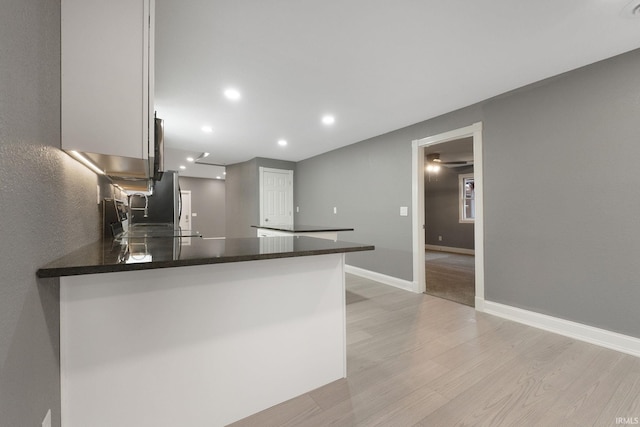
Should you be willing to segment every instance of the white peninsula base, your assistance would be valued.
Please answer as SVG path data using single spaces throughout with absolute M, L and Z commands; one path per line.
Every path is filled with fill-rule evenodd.
M 344 253 L 148 270 L 61 277 L 60 300 L 62 426 L 222 426 L 346 376 Z

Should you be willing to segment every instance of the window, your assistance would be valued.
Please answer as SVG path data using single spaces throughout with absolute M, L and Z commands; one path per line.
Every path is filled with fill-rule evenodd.
M 475 199 L 474 178 L 474 174 L 459 174 L 459 210 L 460 214 L 459 219 L 459 223 L 473 223 L 475 219 Z

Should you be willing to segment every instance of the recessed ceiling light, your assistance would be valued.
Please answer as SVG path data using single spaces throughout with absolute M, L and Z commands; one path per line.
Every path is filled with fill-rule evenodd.
M 226 98 L 234 101 L 238 100 L 242 97 L 241 96 L 240 92 L 236 89 L 232 88 L 229 88 L 223 91 Z
M 189 162 L 193 162 L 194 160 L 194 158 L 192 157 L 188 157 L 185 159 Z
M 221 179 L 221 177 L 220 176 L 216 176 L 216 179 Z
M 326 115 L 322 117 L 322 123 L 326 125 L 331 125 L 335 123 L 335 117 L 331 115 Z
M 178 167 L 182 170 L 185 170 L 186 168 L 186 166 L 182 165 L 181 165 Z
M 278 145 L 282 146 L 286 146 L 287 145 L 287 141 L 283 139 L 279 139 L 281 140 L 278 140 Z
M 205 125 L 201 127 L 201 130 L 206 133 L 211 133 L 213 132 L 213 128 L 211 126 Z

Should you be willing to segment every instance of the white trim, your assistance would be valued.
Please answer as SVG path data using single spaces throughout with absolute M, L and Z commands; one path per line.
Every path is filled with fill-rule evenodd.
M 342 314 L 342 323 L 343 353 L 343 378 L 347 378 L 347 334 L 346 327 L 347 323 L 346 302 L 346 259 L 346 254 L 342 253 L 340 266 L 342 271 L 341 272 L 341 284 L 342 302 L 341 306 Z
M 484 301 L 484 312 L 496 316 L 579 340 L 635 356 L 640 358 L 640 339 L 633 337 L 571 321 L 550 316 L 490 301 Z
M 394 287 L 417 293 L 423 292 L 416 289 L 413 282 L 386 275 L 376 272 L 345 264 L 345 273 L 348 273 Z
M 475 250 L 473 249 L 461 248 L 442 246 L 429 244 L 425 244 L 425 250 L 453 253 L 468 255 L 475 255 Z
M 155 6 L 155 0 L 144 0 L 144 19 L 148 22 L 143 23 L 145 29 L 143 32 L 143 42 L 146 47 L 143 51 L 143 76 L 147 76 L 146 86 L 143 86 L 143 123 L 147 123 L 143 128 L 143 148 L 142 158 L 149 160 L 148 164 L 149 172 L 152 176 L 154 169 L 153 163 L 151 160 L 155 155 L 155 93 Z
M 418 207 L 424 207 L 424 179 L 419 179 L 420 176 L 424 177 L 424 157 L 423 149 L 419 146 L 420 141 L 416 140 L 412 142 L 412 224 L 413 246 L 413 281 L 412 288 L 418 292 L 422 292 L 426 291 L 426 277 L 424 257 L 425 237 L 425 215 L 424 208 L 420 209 Z M 420 259 L 417 258 L 420 253 Z
M 484 278 L 484 205 L 483 199 L 484 191 L 483 156 L 482 122 L 474 124 L 473 140 L 474 158 L 474 180 L 475 190 L 476 216 L 474 224 L 475 269 L 476 299 L 476 311 L 483 311 L 485 306 L 484 301 L 485 297 Z
M 482 311 L 484 306 L 484 230 L 483 199 L 482 122 L 477 122 L 469 126 L 420 139 L 412 141 L 412 207 L 413 261 L 413 287 L 416 292 L 424 292 L 426 288 L 424 254 L 425 241 L 424 232 L 424 147 L 449 141 L 471 136 L 473 137 L 475 194 L 476 204 L 476 217 L 474 225 L 475 253 L 475 292 L 476 296 L 475 307 L 477 311 Z

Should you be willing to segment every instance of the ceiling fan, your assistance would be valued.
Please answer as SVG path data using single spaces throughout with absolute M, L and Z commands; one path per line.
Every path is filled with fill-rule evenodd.
M 459 167 L 469 165 L 473 165 L 473 160 L 469 161 L 464 160 L 450 161 L 442 161 L 440 158 L 440 153 L 431 153 L 426 155 L 426 159 L 428 164 L 439 165 L 447 167 Z

